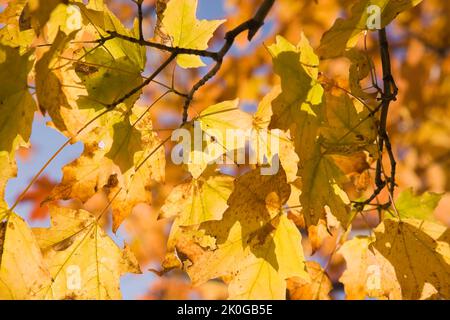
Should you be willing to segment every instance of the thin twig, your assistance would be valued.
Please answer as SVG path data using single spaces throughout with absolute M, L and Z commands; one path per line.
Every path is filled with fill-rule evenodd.
M 172 53 L 169 57 L 169 58 L 164 61 L 149 77 L 138 86 L 134 88 L 120 98 L 107 105 L 107 109 L 112 109 L 132 96 L 150 83 L 168 64 L 175 59 L 177 55 L 176 53 Z

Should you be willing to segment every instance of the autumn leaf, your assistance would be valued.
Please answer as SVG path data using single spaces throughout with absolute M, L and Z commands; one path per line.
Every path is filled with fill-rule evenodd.
M 81 140 L 84 138 L 78 135 L 78 131 L 88 122 L 106 111 L 108 106 L 124 96 L 131 90 L 142 83 L 141 73 L 145 64 L 145 50 L 139 46 L 120 39 L 112 39 L 102 45 L 93 48 L 83 44 L 82 37 L 86 35 L 76 30 L 66 35 L 63 31 L 59 30 L 49 50 L 45 52 L 36 65 L 36 91 L 40 107 L 43 112 L 47 111 L 58 129 Z M 118 19 L 106 8 L 102 11 L 93 10 L 77 3 L 79 9 L 86 18 L 87 26 L 95 28 L 91 35 L 98 33 L 102 36 L 106 36 L 108 31 L 113 31 L 128 36 L 133 36 L 135 31 L 126 29 Z M 131 108 L 140 95 L 140 91 L 123 101 L 127 109 Z M 77 46 L 69 46 L 70 41 L 76 42 Z M 87 134 L 88 130 L 83 133 Z
M 119 299 L 121 295 L 119 287 L 120 276 L 127 272 L 140 273 L 140 269 L 134 256 L 128 247 L 121 250 L 105 232 L 95 216 L 84 210 L 76 210 L 54 206 L 50 206 L 50 212 L 52 224 L 50 228 L 37 228 L 33 230 L 43 254 L 45 262 L 48 266 L 53 280 L 51 284 L 45 291 L 45 298 L 50 299 Z
M 196 18 L 197 4 L 197 0 L 171 0 L 167 3 L 162 22 L 163 29 L 166 34 L 172 38 L 172 45 L 175 47 L 204 50 L 208 48 L 208 43 L 215 31 L 225 20 L 199 20 Z M 194 68 L 204 66 L 204 64 L 199 56 L 182 54 L 177 57 L 177 64 L 183 68 Z
M 376 128 L 373 117 L 370 116 L 370 110 L 367 109 L 367 106 L 355 99 L 351 99 L 345 92 L 333 93 L 328 93 L 325 95 L 326 103 L 326 122 L 321 129 L 320 132 L 324 140 L 322 144 L 326 149 L 327 153 L 334 154 L 344 154 L 351 158 L 355 152 L 366 150 L 375 154 L 376 150 L 374 144 L 377 134 Z
M 253 117 L 253 127 L 254 133 L 251 138 L 250 145 L 256 157 L 257 162 L 259 165 L 263 165 L 267 163 L 271 164 L 277 154 L 280 162 L 286 172 L 288 182 L 292 182 L 297 179 L 298 163 L 299 159 L 297 154 L 295 152 L 294 144 L 289 134 L 281 130 L 273 129 L 269 131 L 269 125 L 273 114 L 271 105 L 273 101 L 280 93 L 281 89 L 279 86 L 275 86 L 261 101 Z
M 151 187 L 155 182 L 164 180 L 164 168 L 165 164 L 164 149 L 152 128 L 151 120 L 146 108 L 134 106 L 133 114 L 123 118 L 121 112 L 117 111 L 111 112 L 101 121 L 105 121 L 105 127 L 94 130 L 85 140 L 85 149 L 81 157 L 63 168 L 63 180 L 52 192 L 48 200 L 67 199 L 75 198 L 84 202 L 98 192 L 103 192 L 111 199 L 113 212 L 113 228 L 115 232 L 126 217 L 130 215 L 133 207 L 140 203 L 151 203 Z
M 17 300 L 24 299 L 42 299 L 45 294 L 45 290 L 51 285 L 51 277 L 36 240 L 31 230 L 23 219 L 14 213 L 9 213 L 7 218 L 0 223 L 0 299 L 13 299 Z
M 413 192 L 412 187 L 400 193 L 395 203 L 396 209 L 399 214 L 402 218 L 412 218 L 426 220 L 434 220 L 433 213 L 441 199 L 442 195 L 430 192 L 426 192 L 421 195 L 415 195 Z
M 325 205 L 329 207 L 332 213 L 343 225 L 345 229 L 349 221 L 349 200 L 344 190 L 340 187 L 346 180 L 346 178 L 336 164 L 331 156 L 322 153 L 319 146 L 313 153 L 313 158 L 308 160 L 303 170 L 303 184 L 302 193 L 300 196 L 300 201 L 307 226 L 312 225 L 317 225 L 321 219 L 326 219 Z
M 227 146 L 226 142 L 227 130 L 240 130 L 244 131 L 251 128 L 252 118 L 249 114 L 239 109 L 239 99 L 224 101 L 208 107 L 201 112 L 198 116 L 193 119 L 193 121 L 199 121 L 201 129 L 210 137 L 213 136 L 215 141 L 222 146 Z M 213 134 L 217 132 L 221 135 L 217 137 Z M 237 147 L 243 147 L 238 141 Z
M 28 203 L 32 205 L 32 209 L 29 215 L 29 219 L 34 220 L 41 220 L 47 218 L 48 214 L 48 209 L 46 205 L 42 204 L 46 199 L 57 183 L 47 176 L 42 176 L 36 181 L 34 186 L 22 197 L 20 203 Z
M 21 54 L 19 48 L 12 48 L 4 45 L 0 45 L 0 86 L 1 88 L 0 95 L 0 152 L 5 151 L 10 153 L 16 150 L 18 146 L 26 144 L 31 134 L 31 127 L 36 106 L 32 97 L 28 90 L 27 77 L 33 63 L 31 51 Z
M 318 71 L 318 58 L 314 53 L 306 38 L 303 35 L 300 44 L 296 47 L 280 37 L 277 38 L 277 43 L 268 48 L 272 53 L 275 72 L 281 77 L 281 94 L 272 102 L 273 114 L 269 128 L 289 129 L 293 137 L 296 151 L 300 159 L 299 166 L 303 167 L 299 173 L 302 178 L 303 186 L 300 200 L 307 225 L 317 224 L 321 218 L 325 218 L 325 205 L 329 206 L 333 214 L 346 226 L 348 219 L 348 210 L 342 198 L 344 194 L 339 185 L 345 178 L 329 155 L 322 154 L 321 148 L 317 140 L 323 111 L 321 107 L 323 90 L 317 79 Z
M 17 169 L 15 161 L 9 156 L 8 152 L 4 151 L 0 151 L 0 165 L 2 169 L 0 172 L 0 221 L 7 217 L 9 207 L 5 199 L 5 191 L 8 180 L 16 175 Z
M 208 165 L 216 162 L 225 163 L 235 159 L 235 163 L 239 160 L 234 157 L 234 151 L 245 148 L 247 141 L 249 141 L 249 131 L 252 127 L 252 119 L 251 115 L 239 109 L 239 100 L 235 99 L 218 103 L 206 108 L 195 117 L 185 127 L 190 133 L 192 137 L 202 137 L 201 141 L 188 141 L 192 151 L 187 154 L 188 169 L 194 177 L 198 177 Z
M 382 224 L 375 229 L 375 235 L 376 239 L 371 246 L 380 252 L 389 262 L 395 270 L 396 277 L 400 285 L 403 299 L 416 299 L 433 296 L 440 297 L 446 299 L 450 299 L 450 288 L 448 284 L 450 281 L 450 252 L 449 248 L 450 240 L 450 234 L 448 229 L 441 225 L 425 221 L 414 219 L 405 219 L 401 221 L 386 219 Z
M 378 29 L 382 28 L 389 24 L 398 14 L 413 7 L 423 0 L 363 0 L 354 4 L 351 10 L 351 17 L 347 19 L 337 19 L 332 27 L 323 36 L 321 40 L 321 44 L 318 50 L 320 56 L 324 58 L 332 58 L 343 55 L 345 51 L 355 46 L 362 32 L 374 29 L 367 25 L 374 22 L 372 16 L 375 12 L 372 6 L 376 6 L 381 14 L 380 21 L 380 25 L 375 27 Z
M 272 176 L 261 176 L 258 170 L 254 170 L 239 178 L 235 183 L 235 188 L 228 201 L 229 208 L 225 212 L 221 221 L 204 222 L 197 231 L 211 239 L 215 239 L 214 247 L 208 249 L 195 242 L 190 243 L 180 239 L 177 245 L 177 250 L 190 260 L 184 262 L 194 285 L 198 285 L 210 279 L 223 276 L 229 284 L 229 299 L 285 299 L 286 279 L 293 276 L 309 279 L 305 268 L 303 254 L 299 244 L 301 240 L 301 236 L 295 225 L 282 214 L 282 205 L 289 196 L 289 187 L 286 182 L 284 170 L 280 169 L 279 174 Z
M 71 41 L 75 38 L 76 32 L 66 35 L 61 31 L 59 31 L 51 47 L 37 62 L 35 67 L 36 73 L 36 92 L 40 108 L 43 113 L 47 112 L 52 118 L 57 127 L 64 131 L 67 129 L 64 118 L 63 120 L 62 108 L 71 109 L 68 99 L 66 96 L 63 80 L 64 71 L 61 70 L 57 58 L 67 45 Z
M 306 262 L 306 267 L 311 280 L 309 281 L 299 278 L 292 278 L 288 279 L 287 286 L 288 291 L 290 300 L 331 300 L 329 294 L 333 287 L 331 282 L 325 271 L 322 268 L 318 262 L 312 261 Z
M 19 47 L 27 50 L 27 49 L 35 37 L 35 33 L 31 25 L 31 19 L 30 15 L 24 14 L 24 8 L 27 4 L 28 1 L 24 0 L 18 1 L 9 1 L 7 6 L 0 14 L 0 23 L 4 24 L 0 30 L 0 43 L 12 47 Z
M 195 225 L 211 220 L 221 220 L 223 212 L 228 208 L 227 201 L 233 189 L 233 184 L 234 178 L 226 175 L 216 174 L 207 171 L 205 174 L 188 182 L 175 187 L 170 194 L 161 210 L 160 217 L 165 218 L 172 217 L 176 217 L 180 226 Z
M 344 284 L 344 288 L 346 295 L 346 299 L 353 300 L 360 300 L 369 297 L 396 299 L 401 299 L 401 290 L 396 278 L 395 272 L 393 266 L 375 249 L 369 248 L 375 239 L 368 237 L 355 237 L 342 245 L 337 252 L 343 256 L 346 262 L 346 269 L 338 281 Z

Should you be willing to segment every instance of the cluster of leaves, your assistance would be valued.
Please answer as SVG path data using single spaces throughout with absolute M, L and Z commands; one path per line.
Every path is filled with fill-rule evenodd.
M 12 0 L 0 16 L 0 106 L 0 299 L 120 299 L 119 279 L 124 272 L 141 273 L 140 265 L 157 260 L 158 274 L 171 280 L 154 284 L 153 291 L 169 291 L 173 285 L 184 289 L 173 294 L 186 298 L 191 287 L 170 276 L 186 272 L 197 293 L 209 298 L 256 299 L 317 299 L 329 299 L 334 280 L 329 269 L 336 254 L 344 257 L 347 267 L 339 279 L 348 298 L 359 299 L 366 297 L 401 299 L 450 298 L 450 232 L 444 225 L 430 219 L 441 196 L 430 192 L 417 196 L 409 188 L 396 197 L 395 162 L 385 123 L 389 104 L 397 97 L 393 79 L 384 82 L 383 90 L 377 85 L 376 56 L 365 43 L 374 31 L 366 30 L 369 5 L 381 7 L 381 35 L 398 14 L 420 4 L 420 0 L 368 0 L 355 2 L 347 19 L 338 19 L 323 35 L 316 51 L 303 33 L 294 36 L 300 41 L 295 45 L 279 34 L 262 53 L 274 75 L 266 76 L 264 91 L 261 77 L 255 77 L 241 89 L 227 92 L 213 79 L 220 76 L 228 88 L 236 66 L 227 65 L 228 51 L 233 44 L 241 45 L 240 33 L 247 30 L 252 40 L 270 9 L 283 11 L 283 6 L 291 7 L 294 15 L 297 1 L 248 1 L 249 10 L 258 7 L 243 24 L 222 20 L 201 20 L 197 18 L 197 0 L 148 1 L 156 13 L 154 38 L 145 38 L 146 19 L 142 0 L 136 0 L 137 17 L 128 29 L 103 1 Z M 63 177 L 46 198 L 51 218 L 50 228 L 31 228 L 14 210 L 45 168 L 38 173 L 14 204 L 8 205 L 4 199 L 6 184 L 16 173 L 15 154 L 22 147 L 28 147 L 35 111 L 50 115 L 50 125 L 69 138 L 53 157 L 69 144 L 81 141 L 85 147 L 80 157 L 63 168 Z M 195 120 L 209 140 L 203 142 L 208 158 L 233 154 L 220 139 L 228 129 L 254 129 L 257 137 L 236 147 L 265 150 L 257 165 L 227 167 L 195 162 L 177 169 L 167 156 L 163 145 L 170 149 L 169 136 L 164 137 L 156 127 L 160 119 L 153 107 L 161 101 L 181 119 L 176 127 L 193 131 Z M 325 267 L 307 257 L 305 246 L 316 252 L 333 234 L 336 238 Z M 108 231 L 116 232 L 123 223 L 137 239 L 120 249 Z M 350 237 L 352 230 L 369 212 L 376 221 L 368 236 Z M 346 59 L 345 81 L 325 75 L 330 65 Z M 273 176 L 260 175 L 265 159 L 280 160 L 280 170 Z M 238 98 L 258 101 L 254 115 L 241 111 Z M 176 88 L 174 71 L 168 71 L 170 65 L 192 75 L 193 83 L 184 76 Z M 237 74 L 251 77 L 254 71 L 244 67 L 246 57 L 230 57 L 243 63 Z M 223 45 L 218 52 L 207 50 L 215 32 Z M 272 149 L 267 136 L 276 135 L 280 142 L 279 152 Z M 383 76 L 392 78 L 384 55 L 382 62 Z M 139 214 L 142 204 L 150 205 L 151 217 Z M 208 96 L 198 97 L 195 92 L 211 88 Z M 93 210 L 92 199 L 98 199 L 103 205 Z M 387 44 L 380 41 L 381 55 L 387 52 Z M 184 156 L 195 160 L 199 149 Z M 152 293 L 149 298 L 165 298 L 163 293 Z M 209 70 L 204 71 L 206 59 L 213 60 Z M 279 15 L 280 23 L 294 19 Z M 207 296 L 213 286 L 220 293 Z M 111 212 L 112 228 L 107 224 Z M 166 236 L 166 224 L 172 226 Z M 142 242 L 150 243 L 145 251 Z M 223 35 L 221 25 L 229 31 Z M 290 38 L 289 32 L 278 32 Z

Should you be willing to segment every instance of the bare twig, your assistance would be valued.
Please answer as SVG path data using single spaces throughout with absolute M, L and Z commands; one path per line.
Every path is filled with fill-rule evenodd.
M 139 40 L 144 40 L 143 31 L 143 12 L 142 10 L 143 0 L 132 0 L 136 3 L 138 12 L 138 20 L 139 36 Z
M 116 107 L 116 106 L 132 96 L 150 83 L 170 62 L 174 60 L 177 55 L 176 53 L 172 53 L 169 58 L 164 61 L 149 77 L 138 86 L 134 88 L 120 98 L 111 103 L 107 105 L 107 109 L 112 109 Z

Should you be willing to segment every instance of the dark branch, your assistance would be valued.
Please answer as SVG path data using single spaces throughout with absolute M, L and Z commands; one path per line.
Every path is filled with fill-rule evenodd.
M 191 89 L 185 101 L 183 108 L 183 115 L 182 124 L 186 123 L 188 116 L 188 109 L 196 92 L 212 78 L 215 76 L 222 66 L 223 59 L 230 49 L 238 35 L 248 30 L 248 39 L 250 41 L 262 26 L 264 24 L 264 20 L 273 5 L 275 0 L 264 0 L 257 11 L 254 17 L 242 23 L 235 28 L 229 31 L 225 35 L 225 42 L 220 50 L 216 54 L 216 63 L 205 76 L 198 81 Z
M 165 60 L 163 64 L 162 64 L 144 81 L 138 86 L 134 88 L 120 98 L 111 103 L 112 104 L 107 105 L 107 109 L 112 109 L 116 107 L 119 104 L 123 102 L 138 92 L 143 88 L 149 84 L 163 69 L 175 59 L 177 55 L 176 53 L 172 53 L 169 58 Z
M 382 105 L 379 128 L 379 143 L 380 157 L 377 162 L 377 173 L 381 174 L 382 159 L 381 155 L 385 146 L 389 157 L 391 165 L 391 172 L 389 180 L 389 190 L 392 196 L 395 188 L 395 180 L 396 162 L 393 154 L 391 145 L 386 128 L 387 126 L 387 120 L 390 103 L 396 100 L 398 89 L 394 81 L 392 74 L 388 40 L 387 41 L 386 29 L 384 28 L 378 31 L 379 36 L 381 60 L 382 62 L 383 82 Z M 377 176 L 376 181 L 380 182 L 382 176 Z
M 136 2 L 138 13 L 138 18 L 139 36 L 139 40 L 144 40 L 143 31 L 143 12 L 142 10 L 143 0 L 134 0 L 135 4 Z
M 389 44 L 387 38 L 386 30 L 384 27 L 378 31 L 380 48 L 380 53 L 382 65 L 383 81 L 383 89 L 381 93 L 381 109 L 378 128 L 378 144 L 379 156 L 376 163 L 375 176 L 375 184 L 376 188 L 370 198 L 363 202 L 358 202 L 354 203 L 357 210 L 362 211 L 365 205 L 369 204 L 373 200 L 380 194 L 383 189 L 387 186 L 392 199 L 396 185 L 395 179 L 396 169 L 396 162 L 389 137 L 387 131 L 387 121 L 389 109 L 391 102 L 396 100 L 398 89 L 392 76 L 390 55 L 389 50 Z M 390 163 L 390 176 L 387 176 L 385 172 L 383 172 L 383 153 L 385 149 L 387 153 Z M 385 177 L 383 180 L 383 174 Z
M 217 61 L 217 53 L 205 50 L 191 49 L 187 48 L 173 47 L 165 45 L 160 43 L 152 42 L 142 39 L 138 39 L 126 35 L 120 34 L 115 31 L 107 31 L 110 36 L 111 37 L 103 38 L 109 40 L 115 38 L 123 39 L 130 42 L 149 47 L 172 53 L 181 54 L 189 54 L 201 56 L 211 58 Z

